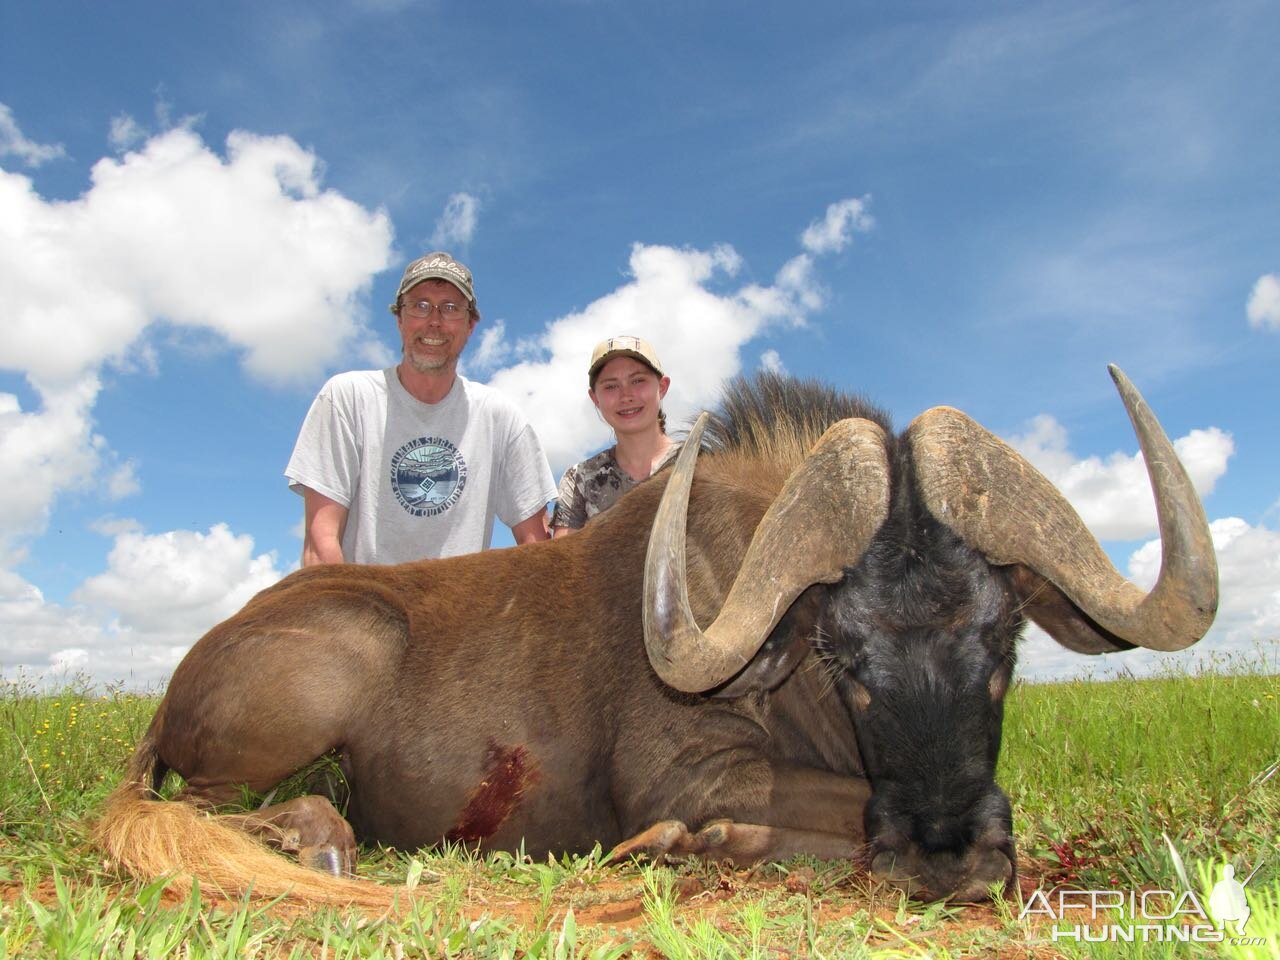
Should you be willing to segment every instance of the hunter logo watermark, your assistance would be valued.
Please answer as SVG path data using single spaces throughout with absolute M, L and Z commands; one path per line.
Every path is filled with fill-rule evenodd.
M 1261 864 L 1242 883 L 1236 880 L 1234 866 L 1229 863 L 1223 866 L 1222 877 L 1215 885 L 1210 894 L 1209 903 L 1210 911 L 1221 927 L 1225 927 L 1228 922 L 1234 923 L 1237 935 L 1242 936 L 1251 911 L 1243 887 L 1253 878 Z
M 1261 867 L 1261 863 L 1242 881 L 1235 880 L 1235 867 L 1226 863 L 1219 880 L 1210 892 L 1207 911 L 1194 891 L 1150 890 L 1088 890 L 1058 889 L 1048 892 L 1037 889 L 1019 912 L 1019 920 L 1040 916 L 1057 924 L 1051 934 L 1052 941 L 1071 940 L 1078 942 L 1160 942 L 1229 943 L 1233 945 L 1263 945 L 1264 938 L 1247 938 L 1245 932 L 1250 910 L 1243 889 Z

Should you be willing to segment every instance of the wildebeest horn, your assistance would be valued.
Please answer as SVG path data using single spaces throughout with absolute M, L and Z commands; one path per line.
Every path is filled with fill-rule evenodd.
M 643 618 L 646 647 L 651 664 L 666 684 L 685 692 L 701 692 L 717 686 L 743 669 L 796 598 L 813 583 L 839 581 L 845 568 L 856 563 L 887 515 L 889 498 L 888 467 L 884 433 L 878 425 L 863 419 L 846 419 L 831 426 L 791 475 L 759 523 L 717 619 L 703 632 L 697 625 L 689 605 L 686 572 L 686 519 L 699 442 L 709 414 L 703 413 L 685 441 L 655 517 L 646 557 Z
M 963 414 L 951 408 L 935 408 L 920 415 L 907 430 L 923 497 L 930 511 L 996 564 L 1022 564 L 1055 586 L 1099 628 L 1127 643 L 1161 651 L 1182 650 L 1202 637 L 1213 621 L 1218 599 L 1217 566 L 1210 533 L 1198 495 L 1161 426 L 1137 390 L 1117 367 L 1110 365 L 1110 371 L 1137 434 L 1155 496 L 1162 544 L 1162 569 L 1154 588 L 1146 594 L 1117 571 L 1063 495 L 1018 453 Z M 1094 651 L 1118 648 L 1088 624 L 1069 624 L 1077 639 L 1058 637 L 1066 646 Z

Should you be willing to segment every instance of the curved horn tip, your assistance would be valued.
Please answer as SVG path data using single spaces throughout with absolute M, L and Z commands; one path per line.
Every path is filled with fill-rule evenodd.
M 694 446 L 700 445 L 702 435 L 710 418 L 710 411 L 704 410 L 695 418 L 686 435 L 685 442 L 686 445 L 692 441 Z
M 1119 366 L 1113 363 L 1107 363 L 1107 369 L 1109 374 L 1118 388 L 1122 393 L 1126 390 L 1135 390 L 1133 383 Z
M 1116 364 L 1108 364 L 1108 371 L 1125 406 L 1132 420 L 1135 412 L 1140 409 L 1145 410 L 1144 418 L 1154 419 L 1154 414 L 1150 412 L 1149 407 L 1143 395 L 1126 374 Z

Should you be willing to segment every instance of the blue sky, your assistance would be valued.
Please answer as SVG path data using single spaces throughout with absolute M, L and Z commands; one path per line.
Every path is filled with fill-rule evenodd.
M 594 341 L 619 332 L 650 337 L 670 371 L 673 422 L 713 402 L 724 377 L 763 366 L 821 378 L 880 401 L 902 425 L 933 404 L 957 405 L 1021 449 L 1067 493 L 1123 571 L 1142 584 L 1155 577 L 1154 518 L 1135 443 L 1104 366 L 1118 362 L 1155 408 L 1202 492 L 1221 555 L 1223 611 L 1193 656 L 1081 658 L 1034 634 L 1024 647 L 1024 676 L 1109 673 L 1232 657 L 1275 663 L 1280 616 L 1280 460 L 1275 430 L 1280 341 L 1280 8 L 1273 3 L 800 3 L 781 8 L 725 3 L 534 2 L 490 5 L 371 1 L 309 4 L 9 3 L 0 8 L 0 505 L 0 670 L 6 678 L 76 672 L 138 686 L 162 681 L 199 633 L 298 564 L 301 506 L 280 475 L 311 397 L 332 372 L 394 363 L 397 340 L 387 305 L 408 259 L 444 245 L 473 267 L 483 322 L 467 351 L 465 373 L 515 395 L 544 439 L 556 472 L 609 440 L 585 399 L 585 362 Z

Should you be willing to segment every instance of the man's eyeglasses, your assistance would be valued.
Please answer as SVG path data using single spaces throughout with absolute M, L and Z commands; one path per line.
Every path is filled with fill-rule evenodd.
M 428 319 L 433 311 L 438 311 L 441 319 L 451 321 L 462 319 L 468 312 L 466 307 L 450 301 L 437 304 L 424 300 L 406 301 L 401 304 L 401 311 L 405 314 L 416 319 Z

